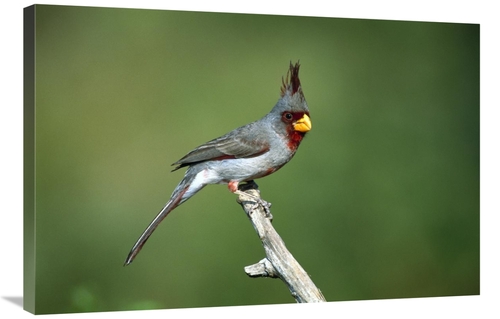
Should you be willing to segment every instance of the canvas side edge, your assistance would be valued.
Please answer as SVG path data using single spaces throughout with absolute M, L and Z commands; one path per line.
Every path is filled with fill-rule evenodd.
M 31 313 L 35 314 L 35 6 L 34 5 L 24 8 L 23 19 L 23 107 L 23 201 L 23 284 L 23 309 Z

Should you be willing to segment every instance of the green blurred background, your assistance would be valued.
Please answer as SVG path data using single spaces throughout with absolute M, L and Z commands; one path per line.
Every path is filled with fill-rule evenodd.
M 267 114 L 278 99 L 281 82 L 290 62 L 301 61 L 301 83 L 311 111 L 313 127 L 293 160 L 277 173 L 258 181 L 263 198 L 273 203 L 274 225 L 294 255 L 329 301 L 479 294 L 479 25 L 164 11 L 36 5 L 36 313 L 46 313 L 289 303 L 295 302 L 281 280 L 247 278 L 242 268 L 264 258 L 262 246 L 235 197 L 223 186 L 209 186 L 172 213 L 158 228 L 134 263 L 127 267 L 121 265 L 137 238 L 167 200 L 184 172 L 170 173 L 171 164 L 198 145 Z

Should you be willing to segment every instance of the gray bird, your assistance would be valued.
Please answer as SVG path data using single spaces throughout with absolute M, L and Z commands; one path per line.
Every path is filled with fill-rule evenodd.
M 294 65 L 290 64 L 286 79 L 282 79 L 281 96 L 276 104 L 267 115 L 256 121 L 238 128 L 222 136 L 197 147 L 172 165 L 178 165 L 173 171 L 183 167 L 188 167 L 184 177 L 174 190 L 169 200 L 145 230 L 134 245 L 125 261 L 125 265 L 130 264 L 159 224 L 170 212 L 190 198 L 208 184 L 227 184 L 230 191 L 236 194 L 241 194 L 237 184 L 244 182 L 251 182 L 255 179 L 264 177 L 275 172 L 292 159 L 305 135 L 311 128 L 311 121 L 308 107 L 303 94 L 299 78 L 299 62 Z M 256 199 L 256 205 L 263 205 L 266 213 L 270 215 L 269 204 L 262 200 Z

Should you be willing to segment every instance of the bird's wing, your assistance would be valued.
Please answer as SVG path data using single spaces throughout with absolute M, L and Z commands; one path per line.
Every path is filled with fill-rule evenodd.
M 234 130 L 227 134 L 201 145 L 190 152 L 172 165 L 179 165 L 173 171 L 186 166 L 205 161 L 212 160 L 220 160 L 234 158 L 245 158 L 258 156 L 269 151 L 269 143 L 263 134 L 257 134 L 258 132 L 257 128 L 252 125 L 248 125 Z

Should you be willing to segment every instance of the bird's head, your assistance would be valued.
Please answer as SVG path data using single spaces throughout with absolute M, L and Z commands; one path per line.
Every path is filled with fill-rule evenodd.
M 298 146 L 305 135 L 312 127 L 308 106 L 304 96 L 299 78 L 299 70 L 300 64 L 297 62 L 294 66 L 290 61 L 290 66 L 286 76 L 286 78 L 282 78 L 281 97 L 270 113 L 275 120 L 275 127 L 281 131 L 285 131 L 290 140 L 289 145 L 290 148 L 295 150 Z

